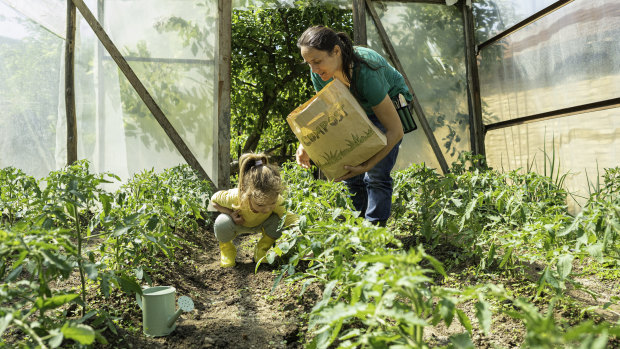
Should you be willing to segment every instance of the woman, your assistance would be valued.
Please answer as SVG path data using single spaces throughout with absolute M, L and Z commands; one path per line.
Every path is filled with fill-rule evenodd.
M 383 227 L 390 215 L 393 183 L 390 173 L 395 163 L 400 143 L 404 134 L 401 121 L 391 99 L 402 94 L 408 102 L 412 97 L 401 74 L 396 70 L 378 53 L 368 48 L 354 47 L 350 38 L 344 33 L 337 33 L 328 27 L 314 26 L 307 29 L 298 40 L 297 45 L 300 49 L 304 62 L 310 65 L 312 82 L 317 93 L 333 79 L 338 79 L 347 86 L 363 108 L 372 122 L 386 135 L 387 145 L 379 152 L 357 166 L 343 166 L 349 172 L 335 181 L 344 180 L 351 193 L 354 206 L 368 220 Z M 310 158 L 301 143 L 296 153 L 297 163 L 305 168 L 310 168 Z

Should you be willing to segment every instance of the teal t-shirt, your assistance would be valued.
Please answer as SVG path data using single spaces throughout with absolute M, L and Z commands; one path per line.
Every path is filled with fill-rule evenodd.
M 356 89 L 349 88 L 367 114 L 370 115 L 374 114 L 372 107 L 378 105 L 384 99 L 387 93 L 392 98 L 401 93 L 407 101 L 411 101 L 412 97 L 402 75 L 387 62 L 388 61 L 375 51 L 371 49 L 363 47 L 355 47 L 355 53 L 370 65 L 363 64 L 355 64 L 354 69 L 353 78 Z M 330 82 L 334 79 L 323 81 L 318 74 L 311 72 L 311 77 L 314 88 L 318 92 Z

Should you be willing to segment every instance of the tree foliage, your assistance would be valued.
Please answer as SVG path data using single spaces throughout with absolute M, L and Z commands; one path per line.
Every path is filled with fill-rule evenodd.
M 342 10 L 330 4 L 319 4 L 315 6 L 306 6 L 294 8 L 282 8 L 239 10 L 233 10 L 232 21 L 231 139 L 232 158 L 236 158 L 242 153 L 250 151 L 270 151 L 284 156 L 292 154 L 294 148 L 289 146 L 297 141 L 286 121 L 286 117 L 291 111 L 315 94 L 310 81 L 308 65 L 304 64 L 299 49 L 296 45 L 297 39 L 308 26 L 321 24 L 352 35 L 353 26 L 351 10 Z

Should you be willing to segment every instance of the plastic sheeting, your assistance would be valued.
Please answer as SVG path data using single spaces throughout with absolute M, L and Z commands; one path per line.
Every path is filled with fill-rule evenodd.
M 107 0 L 103 2 L 88 0 L 86 4 L 103 25 L 109 35 L 212 180 L 217 183 L 217 90 L 218 12 L 216 0 L 195 1 L 185 0 Z M 66 3 L 59 7 L 58 0 L 36 0 L 36 6 L 32 1 L 12 4 L 19 12 L 0 2 L 0 28 L 10 28 L 0 34 L 0 167 L 13 166 L 39 177 L 66 165 L 66 119 L 64 102 L 64 41 L 58 37 L 65 34 L 55 19 L 62 18 L 63 29 Z M 76 35 L 75 73 L 78 138 L 78 158 L 91 161 L 91 170 L 112 172 L 124 178 L 145 169 L 161 170 L 185 162 L 162 129 L 118 69 L 78 11 L 78 27 Z
M 217 89 L 218 13 L 216 0 L 203 1 L 137 0 L 130 1 L 116 0 L 105 0 L 104 27 L 128 62 L 212 180 L 217 184 Z M 127 167 L 130 174 L 145 168 L 163 169 L 185 162 L 159 125 L 119 71 L 120 104 L 122 108 L 124 129 L 127 149 Z M 103 62 L 114 64 L 104 51 Z M 105 96 L 109 93 L 108 89 L 99 92 Z M 115 77 L 105 75 L 106 79 Z
M 503 40 L 481 51 L 480 76 L 484 123 L 487 124 L 594 102 L 620 97 L 620 3 L 616 0 L 575 0 L 532 24 L 514 33 Z
M 47 175 L 50 170 L 55 169 L 55 144 L 59 94 L 65 89 L 59 89 L 61 57 L 64 47 L 64 41 L 44 27 L 29 19 L 4 3 L 0 2 L 0 78 L 0 168 L 11 166 L 19 168 L 32 175 L 39 177 Z
M 408 78 L 416 94 L 448 164 L 449 165 L 457 159 L 460 152 L 471 150 L 466 82 L 466 70 L 464 58 L 463 31 L 462 17 L 460 11 L 453 6 L 414 3 L 402 4 L 395 2 L 376 2 L 374 6 L 389 37 Z M 415 116 L 418 130 L 405 134 L 395 168 L 405 168 L 414 163 L 422 163 L 441 171 L 435 155 L 420 125 L 419 119 Z M 389 60 L 371 16 L 367 14 L 368 45 L 380 53 Z
M 532 123 L 491 131 L 486 136 L 487 161 L 493 168 L 506 171 L 531 169 L 540 174 L 546 173 L 550 175 L 550 165 L 555 154 L 555 169 L 553 177 L 562 176 L 566 174 L 565 187 L 572 194 L 568 201 L 570 212 L 578 212 L 590 193 L 589 186 L 596 183 L 598 175 L 604 175 L 604 169 L 619 166 L 618 158 L 620 154 L 620 109 L 612 109 L 553 119 L 542 122 Z
M 475 32 L 476 41 L 479 44 L 485 41 L 545 8 L 559 0 L 479 0 L 473 2 L 472 7 L 476 29 Z
M 10 6 L 25 17 L 46 29 L 52 33 L 64 39 L 66 32 L 66 9 L 67 5 L 66 0 L 30 0 L 26 1 L 22 0 L 0 0 Z M 12 28 L 10 30 L 14 30 L 17 28 Z

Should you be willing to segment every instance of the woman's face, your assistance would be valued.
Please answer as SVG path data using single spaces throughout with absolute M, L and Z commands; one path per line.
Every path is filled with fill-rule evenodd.
M 335 74 L 341 70 L 342 63 L 340 47 L 336 44 L 332 52 L 319 50 L 311 47 L 303 46 L 301 48 L 301 54 L 305 63 L 309 64 L 313 72 L 319 75 L 324 82 L 335 76 Z

